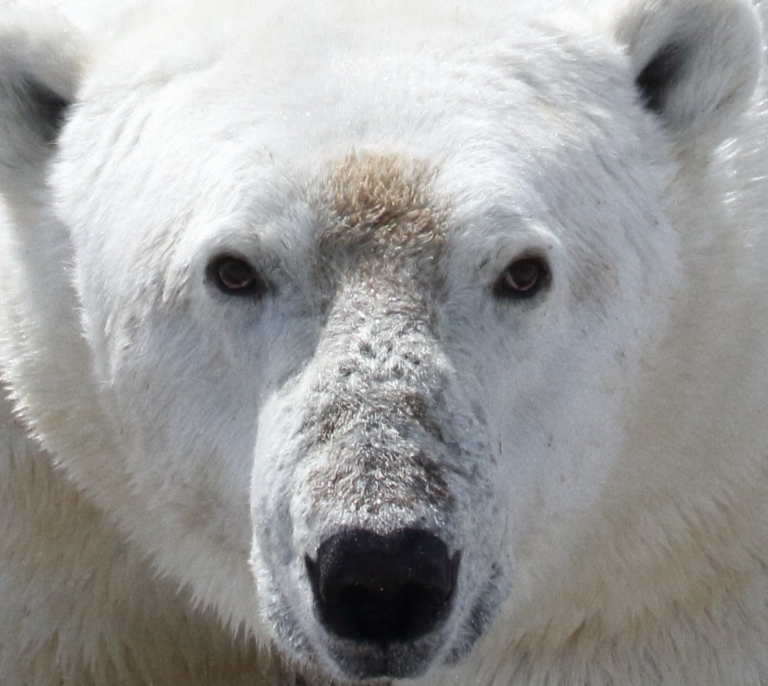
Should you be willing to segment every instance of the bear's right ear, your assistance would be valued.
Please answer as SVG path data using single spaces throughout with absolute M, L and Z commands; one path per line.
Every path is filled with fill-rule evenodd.
M 686 144 L 706 134 L 712 136 L 716 142 L 727 133 L 727 126 L 745 107 L 757 84 L 762 61 L 762 39 L 759 19 L 751 0 L 631 0 L 616 25 L 616 38 L 625 46 L 635 72 L 635 83 L 644 106 L 658 115 L 678 143 Z
M 1 10 L 0 15 L 0 189 L 6 191 L 20 188 L 40 180 L 33 177 L 44 167 L 51 154 L 77 87 L 83 62 L 83 52 L 77 31 L 62 19 L 49 12 L 45 14 L 14 10 Z

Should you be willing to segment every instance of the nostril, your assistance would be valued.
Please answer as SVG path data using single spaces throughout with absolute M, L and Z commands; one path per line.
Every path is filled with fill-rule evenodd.
M 432 631 L 448 611 L 455 587 L 460 559 L 459 552 L 451 556 L 445 543 L 433 534 L 419 529 L 403 529 L 387 535 L 380 535 L 364 529 L 349 529 L 334 535 L 320 545 L 316 560 L 306 557 L 305 561 L 314 596 L 318 618 L 332 632 L 340 637 L 366 642 L 385 643 L 413 640 Z

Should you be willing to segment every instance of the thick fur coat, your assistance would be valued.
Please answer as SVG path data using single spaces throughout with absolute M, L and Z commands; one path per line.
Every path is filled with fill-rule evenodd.
M 624 0 L 578 3 L 455 2 L 137 2 L 108 9 L 86 2 L 49 3 L 3 2 L 0 11 L 0 363 L 6 398 L 0 410 L 0 678 L 2 686 L 200 686 L 391 683 L 425 686 L 756 686 L 768 684 L 768 278 L 766 118 L 759 11 L 747 0 Z

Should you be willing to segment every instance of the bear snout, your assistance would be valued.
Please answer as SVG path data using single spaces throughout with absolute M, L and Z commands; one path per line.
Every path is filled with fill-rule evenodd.
M 315 561 L 308 555 L 305 562 L 313 593 L 317 617 L 326 629 L 340 638 L 384 647 L 392 643 L 413 641 L 435 630 L 448 615 L 455 589 L 461 557 L 461 552 L 450 553 L 447 544 L 435 535 L 425 530 L 406 528 L 382 535 L 366 529 L 352 528 L 336 533 L 320 544 Z

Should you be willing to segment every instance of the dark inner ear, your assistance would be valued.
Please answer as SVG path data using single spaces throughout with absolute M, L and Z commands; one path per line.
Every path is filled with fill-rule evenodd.
M 29 121 L 34 123 L 37 134 L 47 143 L 54 143 L 64 123 L 67 108 L 70 106 L 71 102 L 51 89 L 32 78 L 26 76 L 22 82 L 20 94 L 31 115 Z
M 668 93 L 671 88 L 678 80 L 683 72 L 685 60 L 688 52 L 682 43 L 670 43 L 660 48 L 654 55 L 636 78 L 635 83 L 640 92 L 645 107 L 654 112 L 661 113 L 665 107 Z

